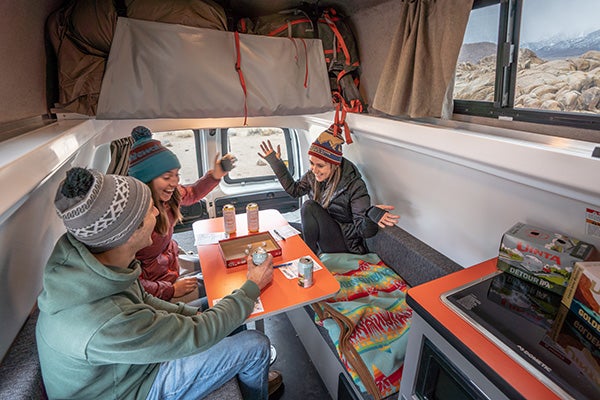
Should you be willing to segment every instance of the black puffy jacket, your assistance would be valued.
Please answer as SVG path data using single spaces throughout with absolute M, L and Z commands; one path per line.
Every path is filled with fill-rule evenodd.
M 378 225 L 367 217 L 367 213 L 372 209 L 368 192 L 365 184 L 357 167 L 347 159 L 342 157 L 340 181 L 327 209 L 332 218 L 339 223 L 346 245 L 350 252 L 357 254 L 364 254 L 368 252 L 365 242 L 366 238 L 373 236 L 377 233 Z M 265 158 L 273 170 L 285 191 L 290 195 L 295 198 L 307 195 L 314 200 L 313 184 L 315 180 L 314 174 L 310 170 L 303 175 L 299 181 L 295 181 L 283 161 L 277 158 L 274 152 Z M 378 213 L 376 208 L 374 214 L 380 218 L 382 214 Z M 326 184 L 322 181 L 321 185 Z

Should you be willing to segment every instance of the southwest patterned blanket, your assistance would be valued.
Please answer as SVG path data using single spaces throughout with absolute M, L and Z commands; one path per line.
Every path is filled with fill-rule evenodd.
M 323 254 L 320 259 L 340 283 L 341 289 L 335 297 L 314 305 L 316 323 L 326 328 L 338 351 L 340 358 L 355 382 L 362 391 L 366 391 L 376 399 L 384 398 L 398 392 L 400 383 L 412 310 L 407 306 L 405 295 L 408 288 L 406 283 L 374 254 L 361 255 L 339 254 Z

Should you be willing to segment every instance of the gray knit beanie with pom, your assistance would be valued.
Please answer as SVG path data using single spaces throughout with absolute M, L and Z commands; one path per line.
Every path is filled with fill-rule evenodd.
M 60 184 L 54 201 L 57 212 L 63 221 L 67 231 L 80 241 L 85 244 L 92 253 L 100 253 L 118 247 L 127 241 L 144 220 L 152 200 L 150 190 L 147 185 L 132 177 L 115 175 L 104 175 L 97 171 L 76 167 L 67 171 L 65 180 Z

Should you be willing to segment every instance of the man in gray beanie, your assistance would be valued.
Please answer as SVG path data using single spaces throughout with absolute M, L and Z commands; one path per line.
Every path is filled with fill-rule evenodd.
M 202 398 L 237 375 L 244 399 L 267 399 L 271 386 L 269 380 L 270 343 L 265 335 L 255 330 L 247 330 L 232 336 L 227 336 L 248 318 L 260 291 L 272 281 L 272 256 L 259 267 L 248 261 L 248 280 L 237 290 L 203 313 L 197 308 L 181 303 L 173 304 L 154 297 L 145 292 L 139 282 L 140 268 L 134 254 L 150 243 L 157 215 L 148 186 L 132 177 L 102 174 L 93 170 L 73 167 L 59 187 L 55 199 L 56 210 L 68 231 L 57 242 L 44 271 L 44 288 L 38 299 L 40 314 L 36 330 L 37 344 L 45 387 L 49 398 L 92 399 L 161 399 L 165 398 L 190 399 Z

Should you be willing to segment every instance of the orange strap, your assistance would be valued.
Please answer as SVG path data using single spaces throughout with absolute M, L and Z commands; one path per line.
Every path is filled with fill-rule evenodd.
M 338 97 L 340 98 L 336 105 L 335 117 L 333 127 L 333 132 L 334 136 L 341 136 L 343 130 L 345 138 L 345 142 L 350 145 L 354 141 L 351 139 L 350 130 L 348 125 L 345 120 L 346 118 L 346 108 L 343 104 L 344 101 L 339 94 L 335 94 L 334 97 Z
M 247 33 L 247 29 L 246 20 L 245 18 L 241 18 L 239 24 L 240 25 L 239 30 L 240 31 L 243 33 Z
M 268 36 L 276 36 L 282 32 L 289 29 L 289 26 L 292 26 L 305 23 L 311 23 L 311 20 L 306 18 L 301 18 L 303 19 L 300 19 L 289 21 L 285 24 L 281 26 L 266 34 Z
M 304 84 L 304 88 L 307 88 L 308 76 L 309 71 L 308 64 L 309 62 L 306 43 L 303 38 L 300 38 L 301 41 L 304 47 L 305 57 L 305 69 Z M 298 48 L 295 40 L 292 36 L 287 38 L 294 44 L 296 50 L 296 54 L 295 59 L 297 65 L 299 61 L 298 54 Z
M 234 33 L 237 58 L 236 60 L 235 67 L 236 71 L 238 72 L 240 83 L 242 87 L 244 95 L 244 121 L 243 126 L 247 126 L 247 118 L 248 114 L 247 103 L 247 89 L 245 81 L 241 67 L 241 58 L 240 47 L 239 34 L 236 30 Z
M 341 48 L 345 58 L 345 64 L 350 66 L 350 54 L 343 37 L 337 27 L 335 23 L 327 11 L 323 12 L 323 20 L 330 28 L 337 39 L 337 47 Z M 337 48 L 332 50 L 337 51 Z
M 305 72 L 304 87 L 307 88 L 308 76 L 309 68 L 308 66 L 309 62 L 307 50 L 307 46 L 305 40 L 302 38 L 300 39 L 304 47 L 305 55 Z
M 362 113 L 364 110 L 364 106 L 360 99 L 351 99 L 348 103 L 340 93 L 341 88 L 338 87 L 339 90 L 332 90 L 332 102 L 336 105 L 336 109 L 341 106 L 345 112 L 358 113 Z M 358 85 L 355 80 L 356 85 Z

